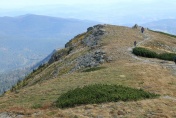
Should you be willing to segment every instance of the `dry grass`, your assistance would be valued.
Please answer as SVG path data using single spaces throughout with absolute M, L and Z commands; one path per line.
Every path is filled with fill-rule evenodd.
M 106 26 L 105 29 L 107 33 L 103 38 L 102 45 L 103 43 L 103 48 L 107 53 L 107 54 L 113 58 L 113 61 L 102 65 L 104 68 L 97 71 L 87 72 L 77 72 L 70 74 L 63 75 L 54 79 L 49 80 L 36 84 L 32 86 L 21 89 L 15 93 L 10 93 L 0 98 L 0 111 L 8 111 L 18 113 L 22 113 L 27 116 L 32 117 L 65 117 L 67 118 L 76 116 L 81 118 L 94 117 L 102 116 L 107 118 L 110 117 L 122 117 L 133 118 L 150 117 L 163 118 L 176 117 L 176 100 L 163 98 L 162 96 L 168 95 L 176 99 L 176 81 L 175 77 L 170 70 L 161 65 L 157 59 L 149 59 L 149 61 L 145 62 L 132 57 L 130 51 L 129 53 L 128 48 L 133 46 L 133 42 L 136 40 L 138 42 L 143 41 L 144 35 L 140 33 L 137 29 L 132 29 L 124 27 Z M 122 102 L 90 105 L 86 105 L 73 108 L 65 109 L 60 109 L 56 108 L 53 104 L 61 94 L 66 92 L 71 89 L 78 87 L 95 83 L 110 84 L 114 84 L 128 86 L 135 88 L 141 88 L 147 91 L 156 93 L 162 95 L 159 99 L 143 100 L 135 102 Z M 156 49 L 148 44 L 154 42 L 161 41 L 165 44 L 174 47 L 175 39 L 161 34 L 153 33 L 155 32 L 145 31 L 150 37 L 152 39 L 141 45 L 154 49 Z M 54 69 L 54 65 L 50 67 Z M 38 107 L 34 108 L 36 104 Z M 144 60 L 146 58 L 141 58 Z

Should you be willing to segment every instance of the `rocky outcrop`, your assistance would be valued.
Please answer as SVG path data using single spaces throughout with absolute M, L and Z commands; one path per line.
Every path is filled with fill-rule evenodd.
M 144 28 L 143 26 L 140 26 L 137 24 L 135 24 L 132 28 L 132 29 L 136 29 L 141 30 L 142 27 L 145 29 L 143 30 L 148 30 L 148 28 Z
M 107 62 L 111 61 L 110 60 L 107 56 L 105 52 L 103 50 L 97 49 L 99 50 L 96 50 L 92 52 L 86 54 L 76 59 L 76 63 L 75 67 L 70 71 L 73 71 L 89 67 L 95 67 L 103 63 Z
M 140 27 L 136 24 L 131 28 L 136 29 L 138 29 Z
M 97 25 L 93 27 L 90 27 L 87 29 L 88 35 L 86 35 L 84 39 L 82 41 L 83 44 L 90 47 L 93 47 L 98 45 L 100 40 L 105 33 L 105 30 L 103 29 L 104 27 L 104 25 Z
M 90 27 L 88 28 L 86 33 L 80 34 L 76 36 L 67 43 L 65 44 L 65 48 L 75 48 L 77 46 L 82 45 L 92 47 L 98 45 L 98 43 L 101 38 L 105 33 L 105 30 L 103 28 L 106 26 L 102 25 L 95 25 L 97 26 Z
M 5 112 L 1 113 L 0 114 L 0 118 L 23 118 L 25 116 L 22 114 L 17 114 Z
M 83 47 L 85 46 L 92 47 L 90 48 L 95 47 L 99 45 L 99 42 L 104 34 L 105 34 L 104 25 L 95 25 L 97 26 L 90 27 L 88 28 L 86 33 L 80 34 L 76 36 L 67 43 L 65 44 L 65 48 L 57 51 L 57 52 L 52 55 L 50 61 L 49 59 L 49 64 L 55 62 L 53 61 L 57 61 L 64 56 L 65 56 L 75 51 L 73 50 L 77 50 L 78 47 L 82 45 Z
M 69 48 L 63 48 L 65 49 L 61 49 L 57 51 L 53 54 L 48 62 L 50 64 L 56 61 L 57 61 L 63 57 L 67 55 L 68 55 L 69 51 Z
M 102 50 L 100 46 L 100 42 L 102 38 L 105 33 L 105 31 L 103 28 L 106 26 L 102 25 L 95 25 L 97 26 L 90 27 L 88 28 L 86 33 L 80 34 L 76 36 L 67 43 L 66 44 L 64 49 L 59 50 L 52 55 L 50 61 L 49 59 L 49 64 L 50 64 L 56 61 L 61 60 L 65 57 L 71 55 L 75 53 L 78 53 L 80 48 L 85 48 L 89 47 L 87 51 L 88 52 L 83 55 L 79 56 L 73 60 L 71 60 L 64 65 L 66 66 L 73 65 L 74 62 L 74 64 L 73 68 L 70 70 L 71 72 L 84 68 L 90 67 L 94 67 L 99 65 L 110 60 L 111 59 L 107 58 L 106 53 Z M 59 67 L 58 70 L 59 70 L 64 67 Z

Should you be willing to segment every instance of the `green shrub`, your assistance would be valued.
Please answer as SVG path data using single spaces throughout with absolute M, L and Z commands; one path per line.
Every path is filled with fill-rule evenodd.
M 168 53 L 158 54 L 154 52 L 144 48 L 138 47 L 137 47 L 133 49 L 133 53 L 138 56 L 146 57 L 151 58 L 156 58 L 160 59 L 165 60 L 173 61 L 174 57 L 176 57 L 176 54 L 172 53 Z
M 85 86 L 82 88 L 77 88 L 73 90 L 71 90 L 66 93 L 61 95 L 56 102 L 56 106 L 60 108 L 73 107 L 77 105 L 86 104 L 91 104 L 107 102 L 118 101 L 124 101 L 137 100 L 149 98 L 153 98 L 159 96 L 157 95 L 152 93 L 146 92 L 140 89 L 140 90 L 132 88 L 115 85 L 105 85 L 98 84 L 94 85 Z
M 157 56 L 157 53 L 154 52 L 144 48 L 138 47 L 137 47 L 133 49 L 133 53 L 138 56 L 146 57 L 151 58 L 157 58 L 158 54 Z
M 162 53 L 164 54 L 159 54 L 158 57 L 159 59 L 166 60 L 173 61 L 174 57 L 176 57 L 176 54 L 172 53 Z

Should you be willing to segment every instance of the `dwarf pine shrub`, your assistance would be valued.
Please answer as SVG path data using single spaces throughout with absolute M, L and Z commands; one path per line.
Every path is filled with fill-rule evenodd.
M 157 58 L 158 56 L 158 54 L 154 52 L 144 48 L 138 47 L 137 47 L 133 49 L 133 53 L 138 56 L 146 57 L 151 58 Z
M 157 54 L 157 53 L 141 47 L 137 47 L 133 49 L 133 53 L 138 56 L 146 57 L 151 58 L 156 58 L 164 60 L 173 61 L 174 57 L 176 57 L 176 54 L 172 53 L 167 53 Z
M 108 85 L 96 84 L 94 85 L 85 86 L 82 88 L 77 88 L 73 90 L 68 91 L 68 92 L 61 95 L 56 102 L 56 106 L 60 108 L 73 107 L 78 105 L 87 104 L 95 104 L 99 103 L 110 102 L 115 101 L 113 102 L 122 101 L 128 101 L 135 100 L 133 101 L 150 98 L 154 98 L 158 96 L 159 95 L 147 92 L 146 92 L 141 89 L 140 90 L 128 87 L 121 86 L 115 85 Z

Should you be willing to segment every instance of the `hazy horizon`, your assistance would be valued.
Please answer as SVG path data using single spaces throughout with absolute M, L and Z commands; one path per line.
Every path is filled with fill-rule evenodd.
M 172 0 L 168 1 L 154 0 L 138 0 L 134 1 L 130 0 L 108 0 L 110 1 L 104 0 L 75 0 L 71 1 L 67 0 L 58 0 L 60 1 L 54 0 L 37 0 L 39 1 L 31 0 L 7 0 L 5 1 L 0 1 L 0 16 L 18 16 L 26 14 L 33 14 L 50 16 L 66 18 L 72 18 L 84 20 L 89 20 L 96 21 L 113 24 L 124 24 L 145 23 L 162 19 L 172 19 L 176 18 L 176 16 L 174 12 L 176 8 L 175 9 L 176 3 Z

